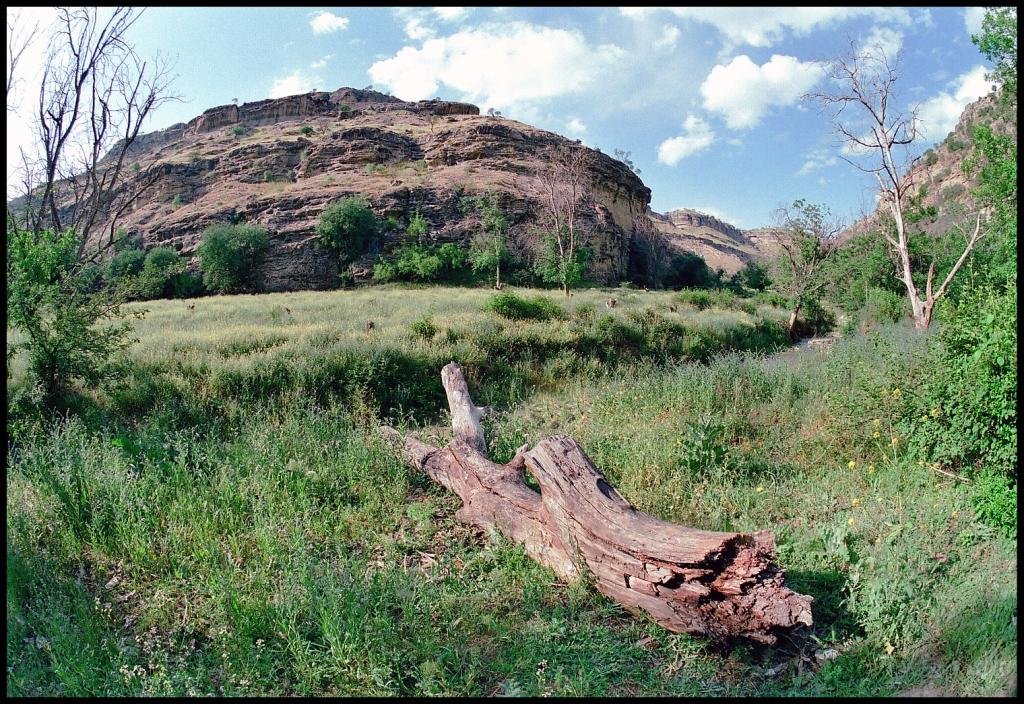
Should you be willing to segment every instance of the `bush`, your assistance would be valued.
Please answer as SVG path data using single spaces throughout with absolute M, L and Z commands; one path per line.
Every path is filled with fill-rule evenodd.
M 410 328 L 413 335 L 424 339 L 429 340 L 433 338 L 437 331 L 437 327 L 433 323 L 430 317 L 424 317 L 411 323 Z
M 327 249 L 335 254 L 341 264 L 347 264 L 365 253 L 378 231 L 378 221 L 366 199 L 361 197 L 346 197 L 327 206 L 321 214 L 316 230 L 320 243 Z
M 712 306 L 713 302 L 712 296 L 709 291 L 696 289 L 683 290 L 676 294 L 674 298 L 681 303 L 689 305 L 699 310 L 703 310 Z
M 860 316 L 864 322 L 880 324 L 897 322 L 902 319 L 906 311 L 907 303 L 906 297 L 885 289 L 872 288 L 867 291 L 865 303 Z
M 826 334 L 834 328 L 836 323 L 836 318 L 831 312 L 824 308 L 818 299 L 809 299 L 803 303 L 798 320 L 793 332 L 796 337 L 818 336 Z
M 311 126 L 307 125 L 303 125 L 300 129 L 300 133 L 305 136 L 309 136 L 313 134 L 314 130 Z
M 484 310 L 493 312 L 511 320 L 535 320 L 542 321 L 564 317 L 564 312 L 558 304 L 543 296 L 535 296 L 529 299 L 524 298 L 509 292 L 498 294 L 491 298 L 485 306 Z
M 184 272 L 184 263 L 174 249 L 167 247 L 155 247 L 147 253 L 140 277 L 139 296 L 145 298 L 170 297 L 173 293 L 171 283 L 173 277 Z
M 142 271 L 147 256 L 142 249 L 125 249 L 112 257 L 107 266 L 107 277 L 108 281 L 115 284 L 137 275 Z
M 464 268 L 467 256 L 464 250 L 454 243 L 448 243 L 438 246 L 411 244 L 400 247 L 394 251 L 391 259 L 383 259 L 374 265 L 374 279 L 381 282 L 398 281 L 421 282 L 439 282 L 450 281 L 459 276 Z
M 674 256 L 669 264 L 668 271 L 664 279 L 664 286 L 671 289 L 690 288 L 709 288 L 717 285 L 719 281 L 718 276 L 710 270 L 705 261 L 700 255 L 688 252 Z
M 246 135 L 246 128 L 241 125 L 235 125 L 231 130 L 232 135 L 237 138 Z
M 197 250 L 203 273 L 203 284 L 211 290 L 221 293 L 233 293 L 254 288 L 257 268 L 263 258 L 268 242 L 267 233 L 262 227 L 242 224 L 235 225 L 219 224 L 208 228 L 203 232 L 202 241 Z
M 1010 479 L 1003 473 L 996 470 L 985 470 L 977 476 L 972 491 L 972 503 L 979 520 L 993 527 L 1006 536 L 1015 539 L 1017 532 L 1017 480 Z
M 735 284 L 759 291 L 764 291 L 771 283 L 767 269 L 764 265 L 754 261 L 750 261 L 745 263 L 743 267 L 733 275 L 732 280 Z

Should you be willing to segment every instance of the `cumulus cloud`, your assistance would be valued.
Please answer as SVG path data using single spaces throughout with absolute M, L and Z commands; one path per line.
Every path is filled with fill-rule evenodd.
M 894 59 L 897 55 L 902 46 L 903 35 L 900 31 L 887 27 L 875 25 L 871 30 L 867 36 L 861 41 L 861 48 L 870 51 L 881 50 L 885 57 L 890 60 Z
M 336 32 L 345 29 L 349 22 L 348 18 L 336 15 L 327 11 L 321 11 L 311 19 L 310 24 L 314 34 L 318 35 Z
M 739 55 L 726 65 L 716 65 L 702 84 L 700 89 L 705 109 L 721 114 L 731 129 L 749 128 L 757 125 L 771 107 L 792 105 L 824 76 L 821 64 L 814 62 L 802 62 L 791 56 L 773 55 L 767 63 L 758 66 L 747 55 Z
M 808 35 L 814 31 L 827 28 L 858 17 L 868 16 L 876 20 L 908 25 L 911 19 L 909 12 L 905 8 L 883 7 L 784 7 L 762 8 L 740 7 L 700 7 L 642 8 L 620 8 L 620 12 L 625 16 L 637 19 L 657 12 L 668 11 L 681 18 L 711 24 L 731 42 L 738 45 L 745 44 L 757 47 L 768 47 L 781 40 L 788 31 L 798 36 Z
M 828 149 L 814 149 L 805 156 L 805 161 L 796 173 L 797 176 L 805 176 L 817 170 L 833 166 L 838 163 L 838 157 Z
M 315 61 L 310 64 L 310 67 L 314 69 L 319 69 L 325 67 L 327 63 L 333 56 L 332 54 L 329 54 Z
M 920 130 L 929 141 L 939 141 L 953 130 L 965 106 L 989 93 L 993 87 L 993 83 L 985 78 L 985 66 L 979 65 L 951 81 L 951 91 L 943 91 L 918 106 L 918 117 L 920 121 Z
M 566 122 L 566 129 L 569 134 L 579 135 L 587 132 L 587 126 L 578 118 L 574 117 Z
M 655 46 L 659 48 L 674 48 L 681 33 L 678 27 L 674 25 L 666 25 L 663 30 L 661 35 L 654 43 Z
M 982 22 L 985 12 L 985 7 L 967 7 L 964 12 L 964 22 L 968 35 L 979 34 L 982 28 Z
M 457 21 L 467 16 L 474 9 L 467 7 L 433 7 L 432 10 L 434 14 L 444 21 Z
M 709 148 L 715 141 L 714 133 L 708 124 L 703 120 L 691 114 L 687 116 L 683 124 L 683 134 L 663 141 L 658 148 L 658 161 L 669 166 L 674 166 L 684 158 Z
M 312 90 L 316 87 L 311 78 L 307 77 L 298 70 L 289 75 L 281 78 L 275 79 L 270 89 L 268 94 L 270 98 L 277 98 L 306 93 Z
M 436 94 L 442 84 L 461 93 L 461 99 L 477 103 L 483 108 L 493 107 L 504 110 L 530 102 L 580 91 L 592 84 L 608 69 L 623 58 L 625 51 L 614 45 L 589 46 L 580 32 L 552 28 L 521 22 L 510 22 L 463 30 L 449 36 L 429 39 L 419 47 L 405 46 L 392 57 L 375 62 L 368 71 L 373 83 L 387 87 L 394 95 L 407 100 L 425 99 Z

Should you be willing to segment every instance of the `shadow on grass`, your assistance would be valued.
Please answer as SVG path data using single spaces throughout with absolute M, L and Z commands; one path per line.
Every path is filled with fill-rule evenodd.
M 864 635 L 864 630 L 843 602 L 847 584 L 847 576 L 835 570 L 812 571 L 808 570 L 787 570 L 785 582 L 788 587 L 799 593 L 813 596 L 812 611 L 814 623 L 813 630 L 805 636 L 812 634 L 825 643 L 832 643 Z

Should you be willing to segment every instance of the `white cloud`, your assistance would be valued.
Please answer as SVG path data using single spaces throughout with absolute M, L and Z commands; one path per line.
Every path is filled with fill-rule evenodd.
M 796 173 L 797 176 L 805 176 L 817 170 L 833 166 L 837 164 L 838 160 L 837 156 L 829 150 L 825 149 L 814 149 L 805 156 L 805 161 Z
M 661 37 L 654 42 L 654 46 L 661 48 L 673 48 L 676 44 L 681 32 L 675 25 L 666 25 L 662 33 Z
M 727 144 L 731 146 L 742 146 L 744 140 L 737 138 L 730 138 L 726 140 Z
M 315 61 L 310 64 L 310 67 L 314 69 L 318 69 L 322 68 L 326 66 L 328 61 L 333 58 L 333 54 L 329 54 Z
M 920 121 L 920 130 L 929 141 L 935 142 L 944 138 L 955 126 L 965 106 L 989 93 L 993 87 L 993 83 L 985 78 L 985 66 L 979 65 L 950 82 L 953 92 L 943 91 L 918 106 L 918 117 Z
M 505 110 L 513 106 L 524 108 L 526 103 L 580 91 L 593 83 L 616 62 L 621 61 L 626 52 L 614 45 L 590 46 L 579 32 L 539 26 L 521 22 L 492 24 L 425 41 L 421 47 L 405 46 L 392 57 L 375 62 L 368 71 L 373 83 L 386 87 L 398 97 L 408 100 L 424 99 L 436 94 L 441 83 L 461 93 L 461 99 L 477 103 L 483 110 L 492 107 Z
M 781 40 L 788 30 L 799 37 L 817 30 L 826 28 L 860 16 L 868 16 L 878 20 L 906 25 L 910 23 L 910 14 L 906 9 L 889 7 L 782 7 L 762 8 L 740 7 L 717 8 L 713 7 L 676 7 L 672 8 L 619 8 L 624 16 L 639 19 L 656 12 L 667 11 L 679 17 L 713 25 L 733 44 L 746 44 L 757 47 L 768 47 Z
M 824 76 L 822 66 L 816 62 L 802 62 L 791 56 L 773 55 L 769 61 L 761 66 L 756 65 L 746 54 L 735 57 L 728 65 L 716 65 L 700 87 L 704 108 L 722 115 L 730 129 L 750 128 L 758 124 L 770 107 L 791 105 L 799 100 L 801 96 Z
M 683 124 L 684 134 L 664 140 L 658 147 L 658 161 L 667 165 L 673 166 L 686 157 L 704 150 L 711 146 L 715 140 L 714 133 L 705 121 L 691 114 L 687 116 Z
M 303 75 L 297 70 L 291 74 L 282 78 L 275 79 L 270 89 L 268 94 L 270 98 L 277 98 L 306 93 L 312 90 L 316 87 L 311 78 Z
M 890 62 L 895 59 L 902 46 L 903 36 L 903 32 L 886 27 L 875 25 L 861 43 L 861 48 L 865 50 L 872 51 L 879 49 Z
M 425 23 L 423 19 L 417 16 L 413 16 L 406 19 L 403 29 L 407 37 L 414 40 L 424 39 L 433 37 L 435 33 L 433 28 Z
M 310 21 L 310 25 L 315 35 L 331 33 L 345 29 L 349 22 L 348 18 L 336 15 L 327 11 L 321 11 Z
M 579 118 L 574 117 L 566 122 L 566 129 L 568 133 L 578 135 L 586 133 L 588 128 Z
M 467 7 L 433 7 L 432 12 L 442 20 L 451 22 L 460 20 L 467 16 L 474 9 Z
M 985 12 L 985 7 L 967 7 L 964 12 L 964 22 L 968 35 L 979 34 L 982 28 L 982 22 Z

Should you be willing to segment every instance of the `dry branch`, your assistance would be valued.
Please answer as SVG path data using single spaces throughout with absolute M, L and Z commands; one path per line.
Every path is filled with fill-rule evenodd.
M 460 520 L 487 529 L 492 527 L 523 546 L 528 555 L 570 581 L 589 574 L 599 591 L 633 612 L 645 612 L 669 631 L 721 637 L 742 636 L 767 644 L 801 625 L 812 625 L 811 598 L 784 587 L 782 570 L 773 562 L 774 538 L 769 531 L 748 534 L 705 531 L 669 523 L 636 510 L 607 482 L 572 437 L 548 437 L 531 450 L 524 445 L 506 466 L 489 461 L 480 418 L 487 410 L 473 405 L 462 370 L 452 361 L 441 372 L 450 407 L 454 437 L 444 448 L 436 448 L 409 436 L 404 439 L 404 455 L 411 466 L 423 472 L 462 498 L 463 505 L 456 515 Z M 540 494 L 525 484 L 523 470 L 529 471 L 540 486 Z M 400 434 L 390 428 L 382 431 L 395 444 L 403 444 Z

